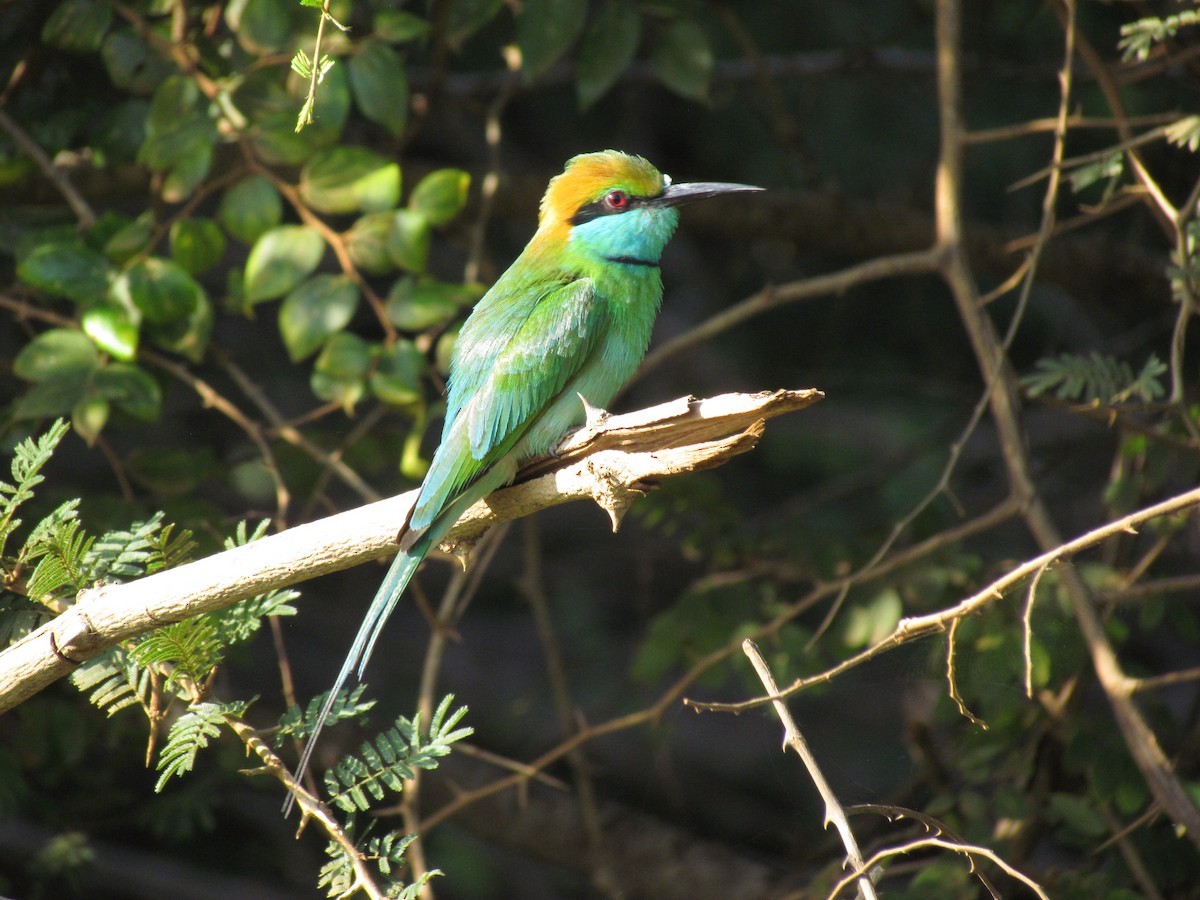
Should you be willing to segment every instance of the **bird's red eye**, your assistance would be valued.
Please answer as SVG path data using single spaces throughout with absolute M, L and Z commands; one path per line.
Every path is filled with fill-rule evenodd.
M 623 191 L 615 190 L 607 194 L 605 198 L 605 202 L 611 209 L 618 210 L 623 210 L 628 206 L 629 200 L 627 195 Z

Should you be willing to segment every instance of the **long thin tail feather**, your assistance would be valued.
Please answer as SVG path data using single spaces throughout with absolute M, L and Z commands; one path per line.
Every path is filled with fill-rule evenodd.
M 487 472 L 438 514 L 423 533 L 398 553 L 371 603 L 303 750 L 294 775 L 297 783 L 303 778 L 315 749 L 319 735 L 333 707 L 337 695 L 355 670 L 360 680 L 376 643 L 391 613 L 429 550 L 441 540 L 466 510 L 478 500 L 511 479 L 515 466 L 498 466 Z M 290 792 L 283 808 L 285 818 L 290 812 L 296 798 Z
M 326 722 L 338 695 L 356 668 L 360 680 L 377 640 L 387 620 L 433 543 L 442 536 L 429 529 L 408 549 L 397 554 L 369 607 L 348 654 L 326 699 L 305 745 L 294 775 L 297 783 L 303 778 L 317 744 L 318 738 Z M 295 799 L 290 792 L 283 809 L 285 817 L 289 814 Z

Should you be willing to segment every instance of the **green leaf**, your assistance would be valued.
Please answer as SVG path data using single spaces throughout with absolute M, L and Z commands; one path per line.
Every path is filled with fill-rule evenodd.
M 368 382 L 373 394 L 385 403 L 401 407 L 420 402 L 423 398 L 421 387 L 421 379 L 426 368 L 425 357 L 410 340 L 398 340 L 392 347 L 386 348 L 380 353 L 376 367 Z
M 467 39 L 495 17 L 503 7 L 503 0 L 457 0 L 449 6 L 446 27 L 446 40 L 453 45 L 460 45 Z
M 526 0 L 517 23 L 516 36 L 522 57 L 522 65 L 527 79 L 531 80 L 541 74 L 563 55 L 582 31 L 587 9 L 586 0 Z
M 388 242 L 391 231 L 394 213 L 371 213 L 360 217 L 344 236 L 346 247 L 353 262 L 358 269 L 369 274 L 379 275 L 391 272 L 395 267 L 388 253 Z
M 376 13 L 373 22 L 373 29 L 376 36 L 391 43 L 401 43 L 423 37 L 430 32 L 431 27 L 428 21 L 412 13 L 401 10 L 383 9 Z
M 299 189 L 302 198 L 313 207 L 325 213 L 346 213 L 361 209 L 368 212 L 384 211 L 395 207 L 400 197 L 400 166 L 386 157 L 361 147 L 337 147 L 317 153 L 301 170 Z
M 324 241 L 317 232 L 305 226 L 285 225 L 268 230 L 255 243 L 248 257 L 244 275 L 244 293 L 246 305 L 251 305 L 283 295 L 292 290 L 318 266 L 325 249 Z
M 866 604 L 855 606 L 848 611 L 844 639 L 846 646 L 853 648 L 874 645 L 891 633 L 899 621 L 903 611 L 903 605 L 899 593 L 892 587 L 883 590 Z
M 104 296 L 114 269 L 103 255 L 78 243 L 54 242 L 40 245 L 22 259 L 17 269 L 18 276 L 27 283 L 55 295 L 64 296 L 80 304 L 92 303 Z
M 317 275 L 302 284 L 285 298 L 279 309 L 279 328 L 290 357 L 294 362 L 309 356 L 331 337 L 344 329 L 352 319 L 359 301 L 359 290 L 346 276 Z
M 129 26 L 114 31 L 104 40 L 101 55 L 110 78 L 116 88 L 134 95 L 147 95 L 170 74 L 176 70 L 173 62 L 161 51 L 151 46 Z M 142 135 L 139 129 L 138 138 L 139 145 Z
M 586 32 L 578 55 L 576 90 L 581 108 L 587 108 L 606 93 L 632 61 L 637 51 L 641 30 L 640 18 L 632 4 L 621 0 L 608 3 Z
M 39 382 L 50 378 L 67 376 L 82 379 L 99 364 L 99 357 L 94 344 L 81 332 L 66 328 L 46 331 L 34 338 L 17 355 L 13 361 L 13 372 L 24 380 Z
M 674 22 L 667 28 L 652 55 L 652 62 L 657 75 L 670 89 L 687 98 L 697 100 L 707 100 L 714 59 L 710 45 L 703 29 L 693 20 L 682 19 Z
M 137 312 L 126 304 L 107 299 L 88 308 L 82 315 L 81 326 L 84 333 L 101 349 L 117 359 L 130 362 L 136 355 L 139 333 L 139 322 Z
M 147 210 L 130 222 L 115 231 L 103 244 L 104 255 L 114 263 L 122 264 L 147 249 L 155 231 L 156 223 L 153 211 Z
M 315 363 L 311 383 L 314 394 L 323 400 L 340 403 L 348 414 L 365 392 L 365 377 L 371 362 L 370 346 L 361 338 L 345 331 L 333 336 L 326 344 Z
M 83 54 L 93 53 L 100 49 L 103 39 L 112 19 L 112 10 L 109 5 L 86 0 L 67 0 L 52 11 L 42 30 L 42 39 L 47 43 L 72 52 Z
M 97 370 L 94 380 L 94 387 L 105 399 L 114 403 L 125 412 L 144 421 L 155 421 L 161 412 L 162 392 L 158 382 L 147 372 L 135 364 L 113 363 Z
M 392 263 L 397 267 L 410 272 L 419 274 L 425 272 L 432 241 L 431 223 L 425 214 L 412 210 L 397 211 L 391 221 L 386 245 L 388 255 Z
M 381 40 L 367 40 L 361 44 L 359 50 L 349 61 L 349 79 L 355 101 L 366 118 L 383 126 L 394 136 L 402 135 L 407 119 L 409 100 L 408 82 L 400 56 L 389 46 Z
M 410 210 L 421 213 L 432 225 L 442 225 L 454 218 L 466 204 L 470 178 L 468 173 L 459 169 L 447 168 L 435 171 L 424 177 L 414 189 L 408 204 Z
M 203 291 L 182 266 L 172 261 L 156 257 L 148 257 L 137 262 L 125 273 L 130 299 L 148 322 L 159 324 L 186 318 L 194 311 Z
M 182 355 L 194 362 L 198 362 L 202 359 L 210 338 L 214 319 L 213 305 L 202 290 L 197 296 L 195 306 L 186 318 L 178 319 L 163 323 L 148 323 L 145 329 L 146 336 L 159 346 Z
M 400 278 L 394 285 L 388 296 L 386 311 L 388 318 L 396 327 L 406 331 L 415 332 L 423 331 L 434 326 L 444 324 L 455 316 L 461 308 L 470 305 L 480 297 L 479 290 L 473 286 L 440 282 L 429 279 Z
M 282 213 L 282 200 L 277 190 L 265 176 L 254 175 L 240 181 L 224 194 L 218 212 L 218 219 L 231 236 L 247 244 L 252 244 L 266 232 L 280 224 Z
M 190 275 L 198 275 L 215 265 L 223 257 L 226 246 L 226 239 L 216 222 L 211 219 L 198 217 L 194 218 L 179 219 L 172 223 L 169 234 L 170 251 L 172 259 Z
M 80 399 L 73 407 L 71 413 L 71 426 L 84 440 L 89 447 L 94 446 L 96 440 L 107 421 L 111 407 L 106 399 L 92 392 Z
M 225 9 L 226 22 L 242 47 L 250 53 L 257 55 L 279 52 L 286 48 L 291 37 L 292 25 L 288 15 L 289 7 L 281 0 L 232 0 Z
M 161 196 L 167 203 L 181 203 L 191 196 L 207 176 L 211 168 L 213 151 L 211 129 L 205 128 L 204 133 L 209 136 L 205 141 L 189 145 L 168 172 L 161 188 Z

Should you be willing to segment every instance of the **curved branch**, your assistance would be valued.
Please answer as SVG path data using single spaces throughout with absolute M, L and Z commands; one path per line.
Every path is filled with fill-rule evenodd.
M 414 491 L 307 524 L 131 583 L 101 585 L 81 592 L 76 605 L 0 653 L 0 713 L 13 707 L 113 645 L 162 625 L 229 606 L 242 599 L 339 570 L 394 552 L 396 533 L 416 495 Z M 624 509 L 663 478 L 720 464 L 756 446 L 766 419 L 816 403 L 824 395 L 814 390 L 722 395 L 705 401 L 686 398 L 643 411 L 594 421 L 565 440 L 556 459 L 535 462 L 519 476 L 530 479 L 495 493 L 468 511 L 448 537 L 450 550 L 462 557 L 489 526 L 575 499 L 594 499 L 608 511 L 615 527 Z

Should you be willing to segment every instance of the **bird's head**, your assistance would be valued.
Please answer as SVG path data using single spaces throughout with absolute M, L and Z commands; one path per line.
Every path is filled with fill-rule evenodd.
M 677 207 L 688 202 L 733 192 L 761 191 L 759 187 L 729 183 L 705 183 L 675 184 L 642 157 L 610 150 L 579 155 L 569 160 L 563 172 L 551 180 L 541 204 L 538 231 L 545 236 L 569 242 L 581 249 L 610 261 L 629 260 L 642 264 L 655 265 L 678 222 Z

